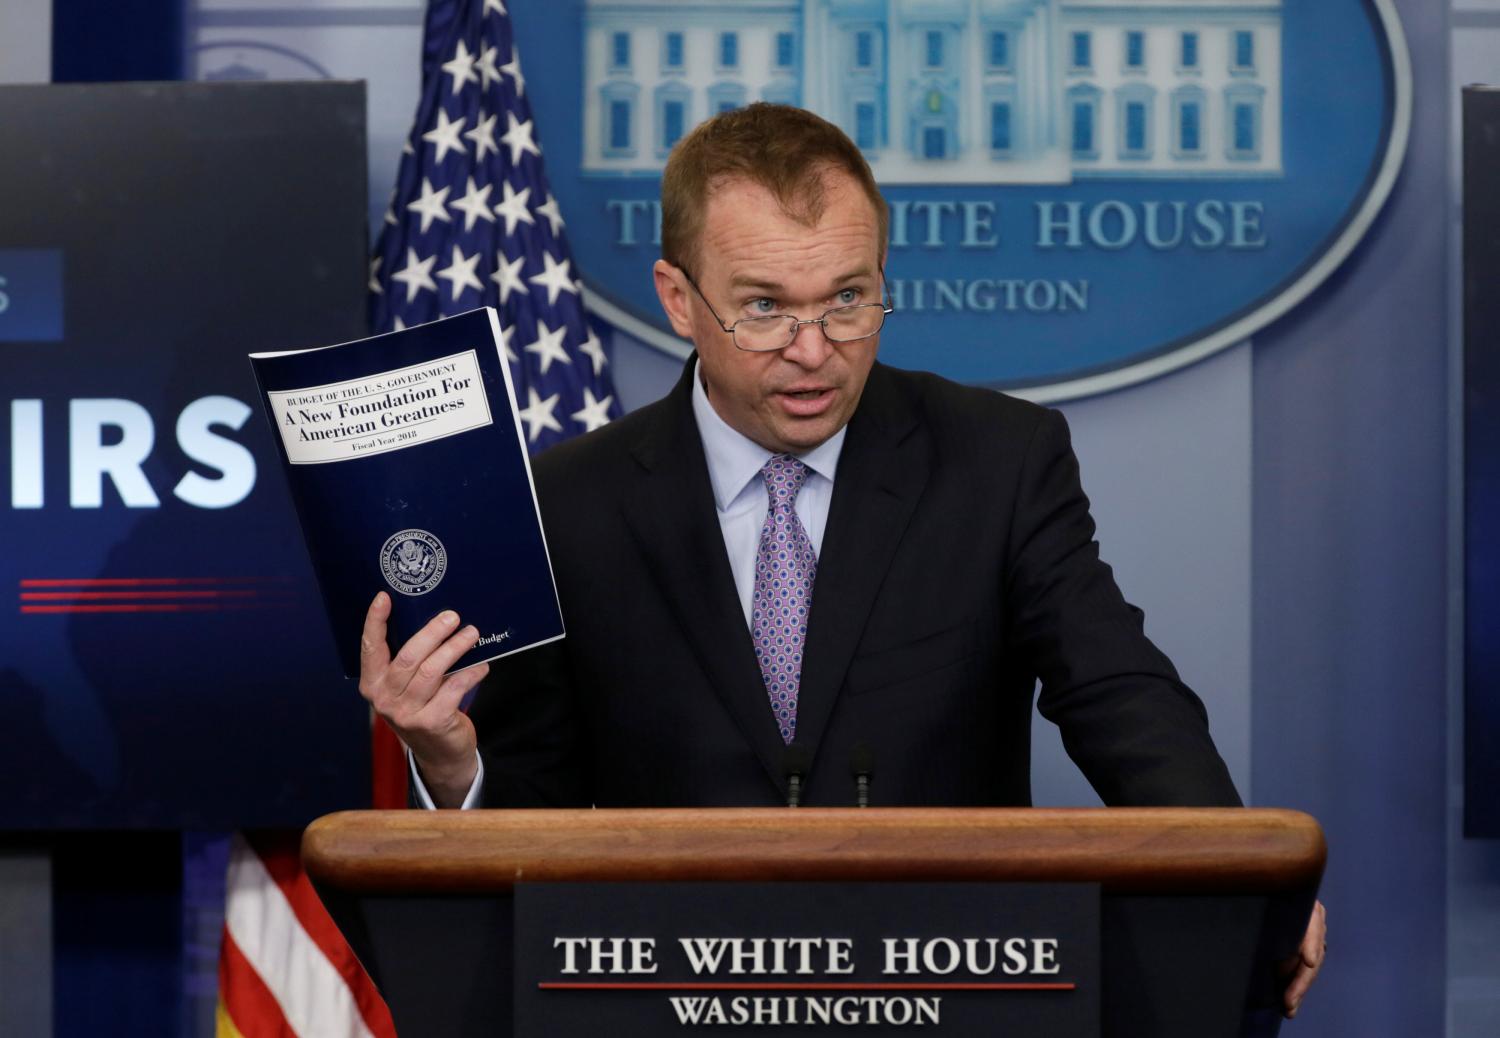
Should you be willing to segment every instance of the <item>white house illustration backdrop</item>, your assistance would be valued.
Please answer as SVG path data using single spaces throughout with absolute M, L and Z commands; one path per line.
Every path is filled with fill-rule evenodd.
M 802 105 L 839 124 L 861 146 L 881 183 L 1065 183 L 1088 177 L 1267 177 L 1281 174 L 1281 0 L 734 0 L 587 0 L 584 18 L 585 69 L 583 167 L 586 174 L 658 174 L 673 143 L 708 115 L 758 99 Z

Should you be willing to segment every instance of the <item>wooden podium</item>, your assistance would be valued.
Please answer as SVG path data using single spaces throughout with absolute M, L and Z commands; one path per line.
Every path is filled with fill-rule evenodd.
M 1097 883 L 1101 885 L 1102 1034 L 1119 1038 L 1247 1038 L 1278 1033 L 1282 964 L 1295 955 L 1315 898 L 1327 852 L 1316 821 L 1299 812 L 1255 809 L 800 809 L 701 809 L 345 812 L 320 818 L 303 835 L 303 861 L 328 909 L 387 1000 L 401 1038 L 510 1035 L 512 996 L 512 888 L 517 883 L 713 881 L 1001 882 Z

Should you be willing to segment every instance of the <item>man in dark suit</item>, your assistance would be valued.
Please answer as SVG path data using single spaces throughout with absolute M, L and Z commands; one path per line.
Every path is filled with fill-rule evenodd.
M 795 715 L 795 743 L 809 755 L 804 803 L 852 805 L 854 746 L 867 744 L 879 777 L 872 784 L 873 804 L 1029 804 L 1029 719 L 1035 675 L 1042 676 L 1041 710 L 1062 727 L 1070 752 L 1109 804 L 1238 805 L 1238 797 L 1208 734 L 1203 708 L 1141 631 L 1140 615 L 1125 604 L 1098 555 L 1065 426 L 1057 414 L 995 394 L 874 365 L 844 438 L 817 564 Z M 717 495 L 692 403 L 698 366 L 690 364 L 672 394 L 595 435 L 553 450 L 536 462 L 536 478 L 568 632 L 565 641 L 496 662 L 492 689 L 482 689 L 470 714 L 484 737 L 484 803 L 496 806 L 597 803 L 602 806 L 785 803 L 788 752 L 773 712 L 715 512 Z M 791 349 L 826 355 L 834 349 L 813 327 Z M 766 496 L 753 461 L 749 467 L 762 525 Z
M 805 804 L 852 804 L 855 748 L 874 765 L 872 804 L 1029 804 L 1030 699 L 1040 678 L 1039 710 L 1061 727 L 1066 748 L 1108 804 L 1239 805 L 1239 799 L 1209 736 L 1204 708 L 1146 636 L 1100 558 L 1064 421 L 1054 411 L 874 362 L 885 315 L 886 207 L 859 151 L 839 130 L 801 109 L 757 105 L 707 121 L 675 148 L 663 178 L 663 259 L 653 268 L 658 295 L 674 329 L 697 347 L 676 388 L 663 400 L 539 458 L 534 471 L 568 635 L 563 641 L 498 661 L 468 716 L 457 705 L 488 668 L 441 676 L 478 636 L 450 613 L 436 619 L 391 657 L 384 641 L 388 602 L 378 595 L 366 622 L 361 690 L 409 746 L 424 799 L 436 805 L 764 805 L 786 802 L 790 773 L 800 775 Z

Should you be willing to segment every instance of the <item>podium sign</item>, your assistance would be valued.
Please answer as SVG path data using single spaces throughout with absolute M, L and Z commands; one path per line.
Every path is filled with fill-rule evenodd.
M 515 887 L 515 1031 L 517 1038 L 608 1033 L 614 1038 L 649 1038 L 704 1026 L 752 1027 L 764 1035 L 802 1033 L 809 1026 L 855 1026 L 870 1033 L 893 1033 L 917 1026 L 932 1034 L 1046 1034 L 1055 1038 L 1096 1038 L 1100 1033 L 1100 892 L 1097 884 L 659 883 L 526 884 Z

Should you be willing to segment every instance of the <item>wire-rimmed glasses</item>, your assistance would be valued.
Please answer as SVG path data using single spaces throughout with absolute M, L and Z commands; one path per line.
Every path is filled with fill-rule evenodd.
M 844 306 L 831 308 L 815 319 L 801 320 L 790 314 L 775 314 L 743 318 L 731 325 L 726 325 L 688 272 L 684 270 L 684 277 L 703 301 L 723 331 L 730 334 L 737 349 L 749 352 L 769 352 L 784 349 L 793 343 L 802 326 L 814 324 L 821 326 L 824 336 L 832 343 L 854 342 L 875 335 L 882 328 L 886 315 L 895 312 L 885 301 L 883 272 L 881 277 L 882 302 Z

